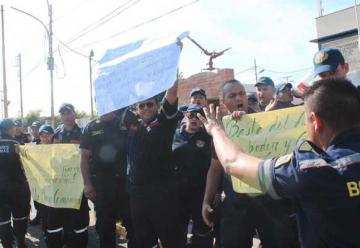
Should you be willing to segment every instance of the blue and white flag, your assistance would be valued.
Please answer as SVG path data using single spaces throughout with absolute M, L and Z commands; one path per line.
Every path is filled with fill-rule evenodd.
M 181 49 L 176 43 L 177 39 L 182 39 L 188 35 L 188 32 L 184 32 L 176 39 L 168 40 L 153 40 L 145 39 L 134 42 L 114 49 L 108 50 L 100 61 L 98 76 L 94 82 L 96 105 L 99 116 L 107 113 L 129 106 L 137 102 L 150 98 L 171 87 L 175 81 L 177 76 L 177 71 Z

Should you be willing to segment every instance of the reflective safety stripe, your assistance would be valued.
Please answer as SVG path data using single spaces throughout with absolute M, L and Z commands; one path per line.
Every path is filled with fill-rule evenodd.
M 299 162 L 300 168 L 300 170 L 311 168 L 328 167 L 332 167 L 336 169 L 340 169 L 340 168 L 355 164 L 360 164 L 360 153 L 355 153 L 335 160 L 329 163 L 327 162 L 323 159 L 314 159 L 301 161 Z
M 12 222 L 10 221 L 12 220 L 7 220 L 9 221 L 0 222 L 0 227 L 2 225 L 6 225 Z
M 75 230 L 73 231 L 77 234 L 82 233 L 86 231 L 87 231 L 88 228 L 86 226 L 85 228 L 78 230 L 73 229 Z
M 19 221 L 26 220 L 29 218 L 27 217 L 23 217 L 17 218 L 13 217 L 14 222 L 15 221 Z
M 55 233 L 60 232 L 64 229 L 62 227 L 57 229 L 52 230 L 48 229 L 47 232 L 50 233 Z

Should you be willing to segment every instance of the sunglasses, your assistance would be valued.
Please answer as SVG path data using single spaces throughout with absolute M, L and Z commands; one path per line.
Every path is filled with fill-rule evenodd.
M 197 112 L 186 112 L 185 115 L 187 118 L 192 119 L 194 118 L 199 119 L 197 116 Z
M 142 103 L 138 105 L 139 110 L 140 109 L 144 109 L 146 105 L 147 108 L 152 108 L 156 105 L 155 104 L 154 102 L 145 102 L 147 103 Z

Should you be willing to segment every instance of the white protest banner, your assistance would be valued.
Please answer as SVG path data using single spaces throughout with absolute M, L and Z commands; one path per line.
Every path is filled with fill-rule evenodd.
M 176 43 L 176 39 L 172 38 L 171 40 L 159 40 L 155 41 L 149 40 L 140 40 L 112 50 L 108 50 L 101 60 L 97 78 L 94 83 L 96 104 L 99 115 L 108 113 L 147 99 L 156 95 L 172 86 L 176 79 L 181 49 Z M 183 39 L 189 32 L 185 32 L 176 38 Z

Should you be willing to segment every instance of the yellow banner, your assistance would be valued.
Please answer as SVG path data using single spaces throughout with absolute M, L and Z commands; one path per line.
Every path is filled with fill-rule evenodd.
M 79 209 L 82 197 L 83 189 L 83 181 L 80 169 L 80 157 L 79 146 L 74 144 L 56 144 L 52 145 L 30 145 L 20 146 L 20 156 L 24 167 L 25 173 L 29 183 L 32 196 L 34 200 L 47 206 L 59 208 L 70 208 Z
M 274 157 L 281 156 L 292 153 L 298 140 L 307 137 L 303 105 L 300 106 L 273 111 L 253 114 L 244 116 L 240 121 L 234 121 L 229 117 L 225 117 L 223 121 L 224 121 L 225 130 L 229 137 L 240 146 L 243 151 L 259 158 L 266 159 Z M 239 193 L 260 193 L 258 189 L 253 188 L 236 178 L 232 177 L 232 181 L 234 190 Z

